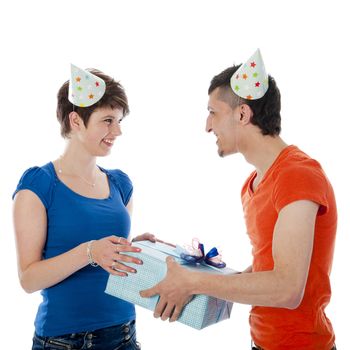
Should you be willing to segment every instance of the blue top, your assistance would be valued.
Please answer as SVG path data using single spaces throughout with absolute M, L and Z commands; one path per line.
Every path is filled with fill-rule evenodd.
M 133 189 L 132 184 L 128 176 L 120 170 L 107 170 L 100 168 L 108 177 L 110 192 L 109 197 L 105 199 L 97 199 L 85 197 L 76 193 L 59 180 L 51 162 L 41 167 L 34 167 L 27 170 L 22 177 L 13 196 L 19 191 L 25 189 L 31 190 L 39 197 L 46 209 L 47 215 L 47 238 L 43 253 L 43 259 L 47 259 L 66 252 L 84 242 L 99 239 L 110 235 L 114 235 L 127 238 L 130 231 L 130 218 L 126 206 L 131 196 Z M 54 336 L 93 330 L 120 324 L 127 322 L 135 318 L 135 312 L 134 305 L 104 293 L 108 277 L 108 273 L 101 268 L 88 265 L 54 286 L 42 290 L 43 301 L 39 306 L 35 322 L 36 333 L 41 336 Z

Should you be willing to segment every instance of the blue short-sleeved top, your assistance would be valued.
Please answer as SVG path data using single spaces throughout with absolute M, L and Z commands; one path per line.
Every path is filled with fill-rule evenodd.
M 85 197 L 76 193 L 59 180 L 52 162 L 40 167 L 34 167 L 27 170 L 21 178 L 13 197 L 18 191 L 26 189 L 30 190 L 38 196 L 46 209 L 47 215 L 47 238 L 43 253 L 43 259 L 48 259 L 68 251 L 81 243 L 102 238 L 110 235 L 114 235 L 127 238 L 130 231 L 130 218 L 126 206 L 132 194 L 133 186 L 128 176 L 120 170 L 107 170 L 100 168 L 108 177 L 110 190 L 109 198 L 103 199 L 97 199 Z M 135 312 L 134 305 L 104 293 L 108 277 L 108 273 L 101 268 L 88 265 L 52 287 L 42 290 L 43 300 L 39 307 L 35 321 L 36 333 L 41 336 L 54 336 L 98 329 L 127 322 L 135 318 Z

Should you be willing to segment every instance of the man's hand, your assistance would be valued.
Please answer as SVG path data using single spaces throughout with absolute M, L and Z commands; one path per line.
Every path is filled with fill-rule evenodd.
M 169 257 L 166 259 L 168 271 L 165 279 L 151 288 L 140 292 L 141 297 L 151 297 L 155 295 L 160 295 L 160 297 L 154 312 L 154 317 L 158 318 L 159 316 L 164 321 L 169 318 L 170 323 L 176 321 L 180 315 L 182 310 L 186 304 L 190 301 L 192 296 L 191 289 L 195 273 L 185 269 L 175 262 L 173 258 Z

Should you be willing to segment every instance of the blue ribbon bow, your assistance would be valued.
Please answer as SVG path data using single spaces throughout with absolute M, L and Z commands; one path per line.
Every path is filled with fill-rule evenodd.
M 196 240 L 193 240 L 192 255 L 190 252 L 186 253 L 182 252 L 180 255 L 181 259 L 185 261 L 190 264 L 199 264 L 204 263 L 211 266 L 218 268 L 224 268 L 226 267 L 226 263 L 221 260 L 221 257 L 216 247 L 213 247 L 206 255 L 204 249 L 204 245 Z M 196 244 L 197 242 L 198 248 L 194 247 L 195 242 Z

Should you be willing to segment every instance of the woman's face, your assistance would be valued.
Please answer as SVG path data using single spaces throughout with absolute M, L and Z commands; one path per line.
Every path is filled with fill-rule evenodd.
M 86 128 L 81 119 L 81 127 L 77 134 L 78 139 L 89 153 L 94 156 L 105 156 L 109 154 L 117 137 L 122 134 L 120 126 L 120 123 L 123 118 L 123 110 L 118 108 L 114 109 L 107 107 L 97 108 L 93 113 L 92 112 Z

